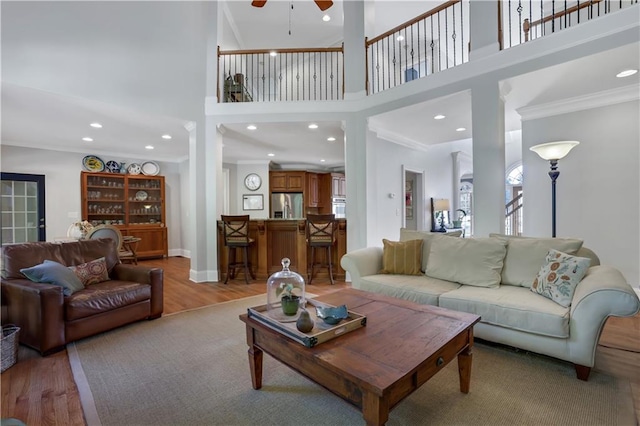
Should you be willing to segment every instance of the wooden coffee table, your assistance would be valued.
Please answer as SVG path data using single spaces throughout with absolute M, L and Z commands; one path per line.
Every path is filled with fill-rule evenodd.
M 305 346 L 242 314 L 239 319 L 245 322 L 252 384 L 254 389 L 260 389 L 262 385 L 262 371 L 263 351 L 359 408 L 367 424 L 382 425 L 387 421 L 391 409 L 432 377 L 457 356 L 461 392 L 469 393 L 472 358 L 473 326 L 480 320 L 479 316 L 427 305 L 422 305 L 373 293 L 352 289 L 344 289 L 315 299 L 334 305 L 346 304 L 348 309 L 367 316 L 367 325 L 311 348 Z

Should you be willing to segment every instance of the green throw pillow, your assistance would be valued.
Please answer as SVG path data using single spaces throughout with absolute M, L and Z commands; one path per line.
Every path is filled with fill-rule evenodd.
M 84 286 L 76 274 L 65 266 L 57 262 L 49 260 L 45 260 L 43 263 L 29 268 L 24 268 L 19 271 L 33 282 L 42 283 L 48 283 L 63 287 L 63 293 L 65 296 L 69 296 L 75 292 L 84 288 Z
M 551 249 L 546 256 L 545 263 L 541 268 L 531 287 L 531 291 L 541 295 L 550 299 L 564 307 L 569 307 L 571 303 L 576 287 L 585 275 L 590 265 L 591 259 L 573 256 Z
M 379 273 L 386 274 L 421 275 L 421 264 L 423 239 L 400 242 L 390 241 L 383 238 L 383 268 Z

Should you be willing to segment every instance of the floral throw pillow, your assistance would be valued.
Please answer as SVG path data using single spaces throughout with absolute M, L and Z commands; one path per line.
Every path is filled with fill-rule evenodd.
M 94 284 L 109 280 L 108 272 L 105 257 L 102 257 L 86 263 L 69 267 L 78 277 L 85 287 Z
M 531 287 L 531 291 L 537 293 L 550 299 L 564 307 L 570 307 L 575 289 L 586 273 L 590 265 L 590 259 L 569 255 L 553 249 L 551 249 L 547 254 L 544 264 L 540 270 Z

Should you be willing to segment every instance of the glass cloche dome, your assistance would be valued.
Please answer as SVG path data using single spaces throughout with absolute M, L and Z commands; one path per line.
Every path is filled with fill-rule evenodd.
M 289 270 L 290 262 L 290 258 L 283 258 L 281 262 L 283 269 L 271 275 L 267 281 L 267 312 L 270 317 L 285 322 L 295 321 L 299 315 L 300 307 L 304 307 L 306 303 L 305 294 L 305 282 L 301 275 Z

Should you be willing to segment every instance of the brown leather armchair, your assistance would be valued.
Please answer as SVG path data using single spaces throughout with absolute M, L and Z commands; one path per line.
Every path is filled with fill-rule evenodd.
M 1 284 L 4 320 L 21 327 L 20 342 L 39 351 L 44 356 L 61 350 L 68 343 L 139 320 L 159 318 L 163 311 L 163 269 L 121 264 L 116 244 L 111 238 L 59 243 L 39 242 L 2 246 L 2 261 Z M 36 283 L 26 278 L 19 270 L 52 260 L 67 266 L 76 266 L 105 256 L 109 280 L 88 286 L 68 296 L 63 295 L 63 288 L 49 283 Z

